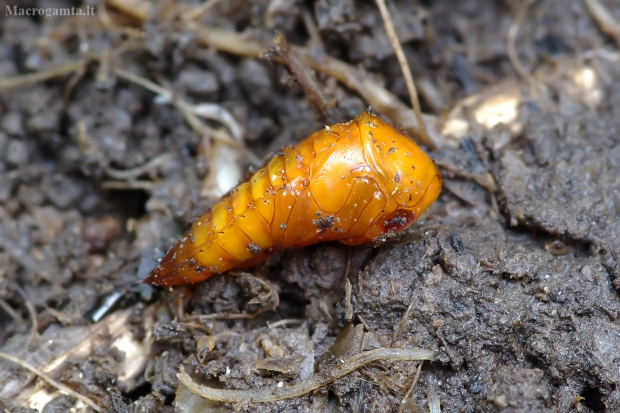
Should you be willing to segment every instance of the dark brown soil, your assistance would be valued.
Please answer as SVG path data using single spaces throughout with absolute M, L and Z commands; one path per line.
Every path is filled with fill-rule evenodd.
M 445 185 L 439 199 L 397 245 L 349 247 L 329 243 L 283 252 L 242 274 L 218 275 L 198 285 L 162 290 L 137 283 L 192 220 L 216 201 L 202 189 L 221 163 L 177 107 L 115 71 L 120 69 L 156 83 L 190 104 L 216 103 L 229 110 L 244 130 L 245 151 L 237 151 L 243 174 L 259 160 L 321 128 L 325 119 L 348 120 L 369 105 L 354 92 L 317 70 L 318 85 L 335 109 L 320 111 L 284 65 L 207 48 L 180 17 L 192 3 L 154 2 L 146 18 L 99 3 L 107 15 L 44 18 L 7 16 L 0 0 L 0 352 L 27 362 L 110 412 L 236 411 L 249 412 L 421 412 L 425 411 L 464 412 L 620 412 L 620 74 L 617 44 L 600 29 L 580 0 L 549 0 L 531 5 L 520 23 L 515 45 L 528 79 L 518 75 L 506 52 L 510 26 L 522 9 L 523 1 L 389 1 L 389 7 L 415 78 L 421 86 L 423 110 L 447 123 L 464 98 L 516 90 L 519 125 L 484 127 L 470 108 L 463 111 L 470 130 L 455 140 L 446 139 L 430 153 L 442 169 Z M 238 32 L 267 46 L 277 30 L 293 45 L 306 45 L 316 57 L 324 53 L 357 67 L 409 105 L 407 90 L 374 1 L 232 0 L 215 6 L 198 19 L 201 25 Z M 178 384 L 181 365 L 198 383 L 225 389 L 249 390 L 290 386 L 330 370 L 338 358 L 379 347 L 422 348 L 436 351 L 436 359 L 419 367 L 415 362 L 374 362 L 303 396 L 271 403 L 206 404 Z M 76 406 L 76 398 L 59 392 L 13 361 L 0 358 L 0 410 L 14 412 L 65 412 Z M 81 64 L 63 74 L 17 86 L 15 80 L 81 60 Z M 56 8 L 87 5 L 69 0 L 20 1 L 22 7 Z M 302 21 L 305 12 L 318 28 L 319 44 Z M 620 20 L 620 3 L 602 2 Z M 217 121 L 204 121 L 214 129 L 224 127 Z

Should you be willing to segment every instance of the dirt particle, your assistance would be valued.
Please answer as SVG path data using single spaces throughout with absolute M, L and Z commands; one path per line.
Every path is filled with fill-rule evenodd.
M 250 242 L 247 246 L 247 250 L 253 253 L 253 254 L 258 255 L 262 253 L 262 248 L 256 244 L 252 242 Z
M 334 225 L 334 216 L 332 215 L 327 215 L 313 220 L 313 225 L 319 229 L 321 233 L 325 232 L 329 228 Z

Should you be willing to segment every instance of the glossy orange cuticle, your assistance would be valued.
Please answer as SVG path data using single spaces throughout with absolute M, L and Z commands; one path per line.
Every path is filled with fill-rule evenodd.
M 270 160 L 247 181 L 241 184 L 216 204 L 212 210 L 194 222 L 191 228 L 165 256 L 143 282 L 155 285 L 168 286 L 198 282 L 220 272 L 249 266 L 262 261 L 278 250 L 301 247 L 323 241 L 337 241 L 350 245 L 384 241 L 389 235 L 402 231 L 414 222 L 436 199 L 441 189 L 441 175 L 433 161 L 404 133 L 394 128 L 372 114 L 364 112 L 351 121 L 330 126 L 312 134 L 302 142 L 285 148 Z

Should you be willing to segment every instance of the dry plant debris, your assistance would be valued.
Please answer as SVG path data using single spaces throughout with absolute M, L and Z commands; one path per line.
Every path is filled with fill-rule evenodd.
M 229 403 L 251 402 L 256 403 L 266 403 L 300 396 L 323 387 L 337 379 L 363 366 L 376 361 L 412 361 L 433 360 L 434 352 L 429 350 L 415 349 L 394 349 L 382 348 L 380 349 L 366 351 L 349 357 L 338 359 L 335 366 L 323 373 L 319 373 L 300 383 L 290 386 L 285 386 L 278 384 L 277 388 L 262 390 L 224 390 L 197 384 L 183 368 L 178 375 L 179 380 L 193 393 L 206 399 Z
M 94 408 L 55 389 L 39 372 L 110 412 L 145 411 L 171 412 L 183 405 L 226 412 L 231 407 L 195 395 L 176 378 L 180 373 L 196 391 L 294 390 L 313 382 L 318 389 L 272 403 L 230 402 L 239 411 L 264 413 L 278 410 L 403 412 L 408 411 L 555 411 L 580 413 L 620 411 L 619 335 L 620 247 L 618 222 L 619 96 L 618 8 L 607 0 L 547 0 L 543 2 L 433 1 L 388 0 L 394 31 L 375 2 L 267 0 L 186 2 L 182 1 L 107 0 L 96 5 L 97 16 L 42 19 L 12 16 L 0 20 L 0 351 L 9 357 L 0 360 L 0 409 L 27 408 L 90 411 Z M 192 290 L 155 291 L 135 283 L 153 267 L 160 251 L 253 165 L 322 126 L 315 114 L 348 118 L 369 106 L 421 140 L 419 115 L 409 107 L 408 72 L 413 73 L 432 153 L 445 178 L 441 198 L 400 245 L 344 249 L 330 244 L 286 252 L 238 277 L 215 277 Z M 337 369 L 327 350 L 346 360 L 378 349 L 423 348 L 435 351 L 431 363 L 377 360 L 360 366 L 328 384 L 314 381 Z M 274 66 L 261 61 L 276 31 L 290 44 L 273 54 Z M 362 323 L 348 332 L 361 346 L 332 346 L 349 322 Z M 7 359 L 24 361 L 36 369 L 36 374 Z M 61 0 L 47 0 L 45 7 L 62 6 Z M 244 400 L 248 393 L 238 394 L 226 400 Z

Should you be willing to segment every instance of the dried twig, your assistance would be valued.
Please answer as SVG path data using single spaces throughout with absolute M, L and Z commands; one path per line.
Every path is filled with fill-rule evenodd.
M 84 77 L 86 73 L 86 65 L 83 65 L 77 69 L 73 74 L 69 80 L 65 85 L 63 92 L 63 105 L 65 108 L 69 106 L 69 101 L 72 93 L 75 87 Z
M 307 380 L 292 386 L 285 386 L 263 390 L 225 390 L 213 388 L 196 383 L 182 367 L 177 376 L 181 382 L 193 393 L 203 398 L 228 403 L 239 403 L 245 401 L 256 403 L 273 402 L 303 395 L 322 387 L 351 372 L 372 362 L 381 360 L 388 361 L 403 361 L 432 360 L 435 355 L 434 351 L 418 349 L 404 349 L 381 348 L 363 352 L 338 360 L 338 364 L 325 373 L 315 375 Z
M 429 407 L 429 413 L 441 413 L 440 401 L 440 397 L 437 393 L 437 382 L 433 374 L 429 370 L 427 377 L 427 395 Z
M 240 125 L 229 111 L 220 104 L 212 103 L 202 103 L 193 106 L 192 109 L 193 113 L 203 118 L 216 121 L 224 125 L 229 131 L 233 137 L 240 145 L 244 145 L 243 137 L 245 134 L 244 128 Z
M 116 190 L 143 190 L 149 192 L 151 192 L 153 188 L 154 182 L 150 181 L 142 180 L 132 180 L 130 181 L 106 181 L 102 182 L 101 186 L 105 189 Z
M 398 413 L 402 413 L 405 406 L 411 397 L 411 395 L 419 379 L 423 363 L 424 362 L 420 362 L 417 369 L 416 374 L 414 378 L 405 395 L 401 401 L 401 403 L 398 410 Z
M 204 180 L 200 195 L 218 198 L 233 188 L 242 178 L 239 165 L 235 160 L 240 152 L 254 165 L 260 165 L 261 161 L 246 147 L 243 139 L 244 131 L 229 111 L 221 105 L 213 103 L 206 103 L 193 105 L 175 96 L 172 91 L 143 77 L 121 69 L 115 69 L 114 73 L 119 77 L 137 84 L 159 95 L 157 100 L 161 103 L 170 103 L 182 114 L 188 124 L 201 138 L 201 153 L 210 163 L 209 173 Z M 213 120 L 225 125 L 230 133 L 222 128 L 218 129 L 212 128 L 200 119 L 201 117 Z M 212 138 L 215 142 L 211 143 Z
M 598 0 L 583 0 L 583 2 L 590 15 L 598 24 L 603 32 L 613 39 L 618 47 L 620 47 L 620 23 L 605 6 L 603 3 Z
M 37 313 L 35 308 L 31 301 L 29 300 L 27 295 L 24 290 L 18 286 L 17 291 L 22 297 L 24 301 L 24 304 L 29 314 L 31 320 L 31 324 L 30 333 L 28 340 L 28 345 L 34 342 L 38 335 L 38 326 L 39 328 L 37 317 Z
M 195 20 L 198 18 L 208 10 L 220 2 L 222 0 L 206 0 L 202 5 L 198 6 L 187 12 L 183 15 L 182 20 Z
M 393 345 L 402 331 L 404 326 L 405 322 L 409 320 L 413 311 L 418 303 L 412 296 L 412 299 L 406 310 L 401 317 L 399 321 L 396 325 L 393 332 L 392 331 L 391 345 Z
M 532 76 L 524 67 L 520 62 L 516 48 L 516 40 L 519 28 L 525 17 L 530 6 L 535 0 L 527 0 L 520 4 L 517 14 L 514 20 L 510 25 L 507 36 L 507 51 L 509 59 L 515 70 L 518 74 L 532 85 L 538 84 Z
M 72 73 L 83 68 L 87 61 L 86 59 L 80 59 L 75 61 L 74 61 L 58 67 L 46 69 L 33 73 L 6 78 L 0 81 L 0 90 L 7 90 L 22 87 L 33 84 L 42 82 L 57 77 Z
M 304 320 L 300 319 L 281 319 L 281 320 L 271 323 L 267 323 L 267 328 L 272 328 L 285 327 L 289 325 L 299 325 L 303 324 Z
M 323 93 L 322 88 L 315 76 L 299 59 L 286 40 L 281 34 L 277 34 L 269 45 L 267 51 L 267 58 L 279 57 L 289 69 L 291 73 L 295 76 L 297 81 L 304 91 L 310 102 L 316 106 L 320 111 L 323 122 L 329 124 L 334 123 L 339 120 L 334 109 L 334 102 L 327 99 Z
M 13 362 L 30 371 L 46 381 L 47 383 L 61 391 L 83 402 L 94 410 L 98 412 L 103 410 L 103 408 L 99 406 L 87 397 L 78 393 L 65 385 L 56 381 L 46 374 L 27 362 L 3 352 L 0 352 L 0 358 Z
M 456 177 L 472 180 L 485 189 L 491 193 L 495 191 L 496 187 L 495 181 L 492 175 L 488 172 L 484 174 L 480 174 L 472 173 L 456 167 L 451 163 L 440 161 L 436 161 L 437 165 L 444 171 L 448 172 L 447 177 L 451 178 Z
M 97 7 L 97 15 L 103 27 L 112 33 L 119 32 L 125 35 L 130 39 L 144 39 L 145 35 L 142 30 L 127 26 L 121 26 L 116 24 L 109 15 L 106 7 Z M 144 13 L 144 18 L 146 18 L 148 14 Z M 116 2 L 119 0 L 112 0 L 112 2 Z
M 0 308 L 10 316 L 14 321 L 17 325 L 23 324 L 25 322 L 24 321 L 20 314 L 11 307 L 4 299 L 0 298 Z
M 391 44 L 393 48 L 402 71 L 416 117 L 418 124 L 420 127 L 420 139 L 422 143 L 432 149 L 432 144 L 431 144 L 423 122 L 421 109 L 416 88 L 411 71 L 400 42 L 397 36 L 395 28 L 390 14 L 387 8 L 384 0 L 376 0 L 379 9 Z
M 357 92 L 373 109 L 386 116 L 399 125 L 415 138 L 420 139 L 420 128 L 413 110 L 401 102 L 397 97 L 367 75 L 356 68 L 338 59 L 325 55 L 317 57 L 307 48 L 292 46 L 303 64 L 316 71 L 334 78 L 349 88 Z M 221 51 L 239 56 L 257 58 L 262 54 L 262 44 L 236 32 L 208 27 L 202 27 L 193 22 L 186 22 L 187 27 L 194 32 L 200 42 Z M 429 147 L 438 147 L 442 141 L 437 131 L 437 117 L 422 114 L 423 119 L 429 138 Z
M 146 1 L 140 0 L 106 0 L 106 4 L 116 8 L 126 14 L 141 21 L 145 20 L 148 16 L 148 14 L 152 7 L 150 3 Z
M 207 134 L 211 137 L 223 143 L 241 148 L 252 162 L 260 164 L 260 161 L 250 152 L 246 149 L 242 139 L 243 129 L 234 119 L 234 118 L 225 108 L 220 105 L 214 104 L 207 104 L 193 105 L 179 98 L 175 97 L 172 91 L 149 80 L 143 77 L 121 69 L 114 69 L 115 75 L 119 77 L 141 86 L 159 95 L 162 102 L 168 102 L 176 107 L 185 118 L 189 125 L 199 134 Z M 230 131 L 232 136 L 212 128 L 200 121 L 198 117 L 203 117 L 218 121 L 226 126 Z
M 308 43 L 310 50 L 316 53 L 324 53 L 324 48 L 320 34 L 318 29 L 314 21 L 311 13 L 304 7 L 302 11 L 302 20 L 309 37 Z
M 345 309 L 345 321 L 350 322 L 353 320 L 354 310 L 351 299 L 352 295 L 352 285 L 348 277 L 345 277 L 345 289 L 344 287 L 345 295 L 344 303 Z
M 118 180 L 132 180 L 172 161 L 173 157 L 172 154 L 165 153 L 156 157 L 141 165 L 131 169 L 121 170 L 110 167 L 105 169 L 106 174 L 111 177 Z

